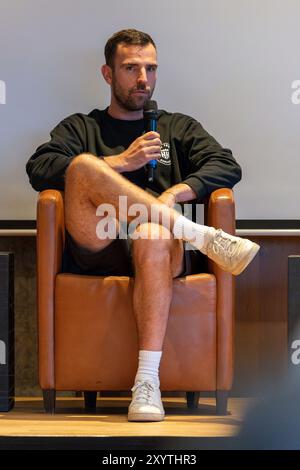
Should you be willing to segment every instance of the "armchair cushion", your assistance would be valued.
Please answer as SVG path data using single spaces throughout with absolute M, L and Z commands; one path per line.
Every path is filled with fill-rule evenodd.
M 138 349 L 137 331 L 132 306 L 132 295 L 133 279 L 126 277 L 97 277 L 66 274 L 60 274 L 56 278 L 55 301 L 55 390 L 64 390 L 74 389 L 83 390 L 128 390 L 132 386 L 137 367 Z M 214 275 L 198 274 L 174 280 L 172 301 L 160 369 L 161 385 L 162 390 L 214 390 L 216 385 L 216 280 Z

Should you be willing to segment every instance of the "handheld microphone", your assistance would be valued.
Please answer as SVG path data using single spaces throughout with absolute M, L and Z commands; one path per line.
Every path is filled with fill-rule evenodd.
M 157 131 L 158 108 L 157 103 L 157 102 L 152 100 L 148 100 L 145 104 L 144 107 L 143 112 L 144 110 L 145 128 L 146 132 L 153 131 Z M 157 166 L 157 161 L 155 160 L 150 160 L 148 163 L 148 182 L 153 182 L 154 176 L 154 171 Z

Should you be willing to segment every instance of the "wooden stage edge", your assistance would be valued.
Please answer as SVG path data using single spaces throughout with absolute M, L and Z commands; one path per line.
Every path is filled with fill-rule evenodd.
M 89 450 L 112 449 L 127 450 L 194 449 L 226 449 L 234 447 L 234 443 L 243 423 L 246 412 L 254 403 L 256 399 L 236 398 L 229 399 L 229 414 L 225 416 L 219 416 L 215 414 L 215 400 L 211 398 L 200 398 L 198 409 L 187 409 L 185 400 L 181 397 L 163 398 L 166 415 L 165 420 L 161 422 L 137 423 L 128 422 L 126 413 L 131 399 L 122 397 L 112 398 L 101 397 L 97 402 L 97 413 L 89 413 L 85 412 L 82 398 L 57 398 L 57 407 L 55 415 L 48 415 L 44 413 L 42 400 L 38 398 L 17 398 L 13 409 L 6 413 L 0 413 L 0 450 L 20 449 L 37 450 L 67 450 L 84 449 Z

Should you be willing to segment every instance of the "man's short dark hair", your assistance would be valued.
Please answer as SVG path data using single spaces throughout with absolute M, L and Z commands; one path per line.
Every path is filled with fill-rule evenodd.
M 109 38 L 105 46 L 104 55 L 105 53 L 106 64 L 113 68 L 115 54 L 118 44 L 145 46 L 149 44 L 152 44 L 156 50 L 156 46 L 152 38 L 146 33 L 139 31 L 135 29 L 125 29 L 113 34 L 113 36 Z

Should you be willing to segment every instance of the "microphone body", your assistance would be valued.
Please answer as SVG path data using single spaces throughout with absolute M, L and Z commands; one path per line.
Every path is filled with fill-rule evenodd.
M 158 109 L 156 101 L 150 100 L 148 100 L 145 104 L 144 108 L 145 130 L 147 132 L 153 131 L 157 132 L 157 127 Z M 148 182 L 153 182 L 154 178 L 154 170 L 156 169 L 157 165 L 157 161 L 155 160 L 150 160 L 147 165 L 148 171 Z

